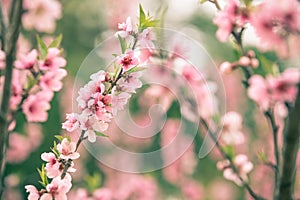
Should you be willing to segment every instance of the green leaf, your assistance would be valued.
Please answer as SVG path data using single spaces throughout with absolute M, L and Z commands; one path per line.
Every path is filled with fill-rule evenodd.
M 125 72 L 128 74 L 135 72 L 142 71 L 148 68 L 144 67 L 140 67 L 136 66 L 132 68 Z
M 252 2 L 252 0 L 243 0 L 244 4 L 247 6 L 251 4 Z
M 233 146 L 231 145 L 227 145 L 229 146 L 225 146 L 223 149 L 227 155 L 231 157 L 232 159 L 235 155 L 235 151 Z
M 61 141 L 65 138 L 63 136 L 59 135 L 55 135 L 54 137 L 60 141 Z
M 60 45 L 62 41 L 63 37 L 63 36 L 61 33 L 58 37 L 57 36 L 53 42 L 52 40 L 52 42 L 49 46 L 49 48 L 58 48 Z
M 97 173 L 95 173 L 91 175 L 87 175 L 84 177 L 85 183 L 86 181 L 87 188 L 90 192 L 94 192 L 94 190 L 95 190 L 101 186 L 102 182 L 102 178 L 101 174 Z
M 208 1 L 209 0 L 199 0 L 200 4 L 202 4 Z
M 267 157 L 263 150 L 260 150 L 258 153 L 258 157 L 265 163 L 269 162 L 268 161 Z
M 141 4 L 139 4 L 140 17 L 139 18 L 139 25 L 142 25 L 146 19 L 146 16 Z
M 41 169 L 37 169 L 41 179 L 40 183 L 45 187 L 49 184 L 48 179 L 46 173 L 44 164 L 43 164 Z
M 57 149 L 57 145 L 55 141 L 54 140 L 54 144 L 52 148 L 50 148 L 53 153 L 58 157 L 60 156 L 60 153 Z
M 95 131 L 96 135 L 98 136 L 105 137 L 109 137 L 109 136 L 101 132 L 99 132 Z
M 118 34 L 118 38 L 121 46 L 121 50 L 122 54 L 124 54 L 127 48 L 126 40 L 124 39 L 119 35 Z
M 36 35 L 38 46 L 39 51 L 41 56 L 41 59 L 45 60 L 43 59 L 45 59 L 47 55 L 48 49 L 46 45 L 39 36 L 40 35 Z

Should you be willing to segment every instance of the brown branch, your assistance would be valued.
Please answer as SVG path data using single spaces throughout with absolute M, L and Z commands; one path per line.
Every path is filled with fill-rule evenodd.
M 296 99 L 294 108 L 289 115 L 287 129 L 284 135 L 283 152 L 283 165 L 280 179 L 278 200 L 293 200 L 293 185 L 295 177 L 296 169 L 296 165 L 297 155 L 299 148 L 299 144 L 300 130 L 299 132 L 300 124 L 300 83 L 298 86 L 298 93 Z

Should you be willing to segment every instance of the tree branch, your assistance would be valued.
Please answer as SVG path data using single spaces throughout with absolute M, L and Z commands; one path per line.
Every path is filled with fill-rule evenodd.
M 5 77 L 4 86 L 1 105 L 1 115 L 3 116 L 0 120 L 0 176 L 0 197 L 2 196 L 3 188 L 4 171 L 5 167 L 6 144 L 8 139 L 8 124 L 9 108 L 11 92 L 11 85 L 13 69 L 13 64 L 15 57 L 16 49 L 16 45 L 19 34 L 19 30 L 21 26 L 22 1 L 23 0 L 16 0 L 11 3 L 15 5 L 15 9 L 10 12 L 13 12 L 14 19 L 10 25 L 8 31 L 6 32 L 8 40 L 7 44 L 7 48 L 5 48 L 6 52 L 6 60 Z
M 296 170 L 296 165 L 297 155 L 299 147 L 299 143 L 300 131 L 299 132 L 300 124 L 300 83 L 298 86 L 298 92 L 295 103 L 294 109 L 290 112 L 288 120 L 288 124 L 287 129 L 284 135 L 283 152 L 283 164 L 280 181 L 279 188 L 279 194 L 278 199 L 291 200 L 293 199 L 293 184 L 295 176 Z

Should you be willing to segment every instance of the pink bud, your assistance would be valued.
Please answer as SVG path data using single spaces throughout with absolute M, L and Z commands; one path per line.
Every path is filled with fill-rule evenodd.
M 256 58 L 252 59 L 251 60 L 251 65 L 253 68 L 257 68 L 259 66 L 259 62 L 258 59 L 254 59 Z
M 232 70 L 233 67 L 231 63 L 226 61 L 227 62 L 223 62 L 220 66 L 220 70 L 222 74 L 229 74 Z
M 251 62 L 251 59 L 250 61 L 249 57 L 244 56 L 239 59 L 239 64 L 242 66 L 249 66 Z

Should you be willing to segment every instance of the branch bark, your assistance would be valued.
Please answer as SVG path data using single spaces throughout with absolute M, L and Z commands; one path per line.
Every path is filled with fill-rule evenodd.
M 6 54 L 6 59 L 5 78 L 2 98 L 1 105 L 0 131 L 0 189 L 0 198 L 2 195 L 4 186 L 3 183 L 5 164 L 6 146 L 8 138 L 8 130 L 9 122 L 8 118 L 9 114 L 9 107 L 11 92 L 11 85 L 13 69 L 13 64 L 15 57 L 16 49 L 16 45 L 19 34 L 19 32 L 21 25 L 22 4 L 22 0 L 16 0 L 11 3 L 14 4 L 14 10 L 10 11 L 12 12 L 13 20 L 8 28 L 4 37 L 8 40 L 5 50 Z
M 283 151 L 283 164 L 279 186 L 279 193 L 278 200 L 293 200 L 293 186 L 296 170 L 296 165 L 297 155 L 299 147 L 300 127 L 300 83 L 298 86 L 298 92 L 295 103 L 294 109 L 290 112 L 289 116 L 287 129 L 284 136 Z

